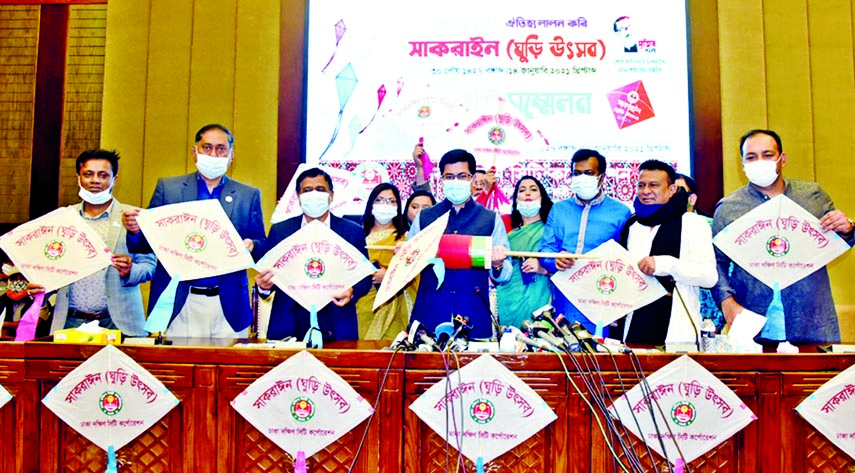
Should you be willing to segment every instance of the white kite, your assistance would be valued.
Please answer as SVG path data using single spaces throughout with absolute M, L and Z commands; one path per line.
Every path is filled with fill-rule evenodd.
M 231 402 L 232 407 L 260 432 L 295 459 L 295 471 L 305 471 L 306 460 L 353 429 L 367 418 L 375 410 L 348 383 L 307 351 L 301 351 L 284 361 L 251 384 Z
M 257 263 L 257 270 L 274 269 L 273 283 L 305 309 L 319 311 L 331 301 L 333 297 L 345 291 L 366 277 L 374 273 L 376 269 L 360 251 L 320 221 L 314 220 L 280 242 L 263 256 Z
M 579 260 L 569 269 L 555 273 L 551 278 L 554 284 L 583 315 L 599 328 L 606 326 L 623 316 L 658 299 L 667 293 L 654 277 L 646 275 L 639 270 L 636 259 L 631 256 L 628 251 L 613 240 L 608 240 L 585 255 L 596 255 L 597 259 Z
M 178 399 L 156 378 L 127 355 L 113 345 L 107 345 L 69 373 L 42 399 L 42 403 L 70 427 L 107 452 L 115 472 L 115 452 L 131 441 L 158 421 L 178 403 Z
M 796 411 L 808 422 L 835 445 L 855 460 L 855 373 L 855 364 L 837 375 L 824 384 L 796 407 Z
M 99 236 L 72 207 L 61 207 L 37 219 L 23 224 L 0 237 L 0 247 L 4 250 L 27 280 L 44 286 L 46 293 L 73 283 L 99 271 L 111 264 L 111 251 Z
M 141 229 L 160 262 L 172 277 L 184 281 L 221 275 L 249 268 L 253 265 L 253 260 L 236 229 L 217 200 L 199 200 L 182 203 L 172 204 L 141 211 L 137 219 Z
M 647 377 L 646 383 L 639 384 L 615 400 L 609 408 L 610 414 L 659 455 L 664 456 L 675 466 L 680 461 L 688 464 L 729 438 L 757 418 L 735 393 L 714 375 L 685 354 Z
M 450 213 L 446 212 L 412 238 L 401 244 L 391 260 L 375 299 L 373 311 L 390 299 L 414 279 L 429 263 L 442 264 L 438 261 L 432 261 L 438 254 L 440 242 L 448 223 Z
M 753 209 L 720 231 L 713 239 L 713 243 L 734 262 L 754 277 L 773 289 L 777 282 L 781 290 L 811 274 L 847 251 L 849 247 L 841 237 L 833 231 L 822 232 L 818 219 L 782 193 Z
M 555 420 L 557 416 L 539 395 L 506 367 L 489 355 L 482 355 L 456 372 L 436 383 L 410 405 L 410 409 L 437 434 L 477 465 L 484 465 L 525 441 Z

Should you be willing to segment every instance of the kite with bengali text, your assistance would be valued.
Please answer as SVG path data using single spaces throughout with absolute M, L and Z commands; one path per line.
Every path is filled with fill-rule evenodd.
M 602 335 L 602 328 L 623 316 L 658 299 L 667 293 L 654 277 L 646 275 L 640 271 L 635 260 L 626 249 L 613 240 L 608 240 L 585 255 L 599 257 L 587 261 L 579 260 L 569 269 L 555 273 L 551 279 L 556 288 L 562 292 L 584 316 L 597 327 L 598 336 Z
M 608 100 L 613 114 L 619 129 L 623 129 L 654 117 L 655 115 L 652 105 L 644 86 L 643 82 L 639 80 L 616 89 L 608 93 Z
M 308 459 L 346 434 L 366 419 L 375 410 L 347 382 L 307 351 L 301 351 L 286 360 L 256 380 L 231 401 L 231 406 L 245 419 L 269 439 L 294 458 L 295 473 L 306 473 Z
M 557 418 L 556 414 L 536 392 L 506 367 L 489 355 L 482 355 L 459 370 L 450 374 L 436 383 L 410 405 L 410 409 L 437 434 L 475 464 L 477 472 L 484 472 L 488 463 L 529 439 Z
M 66 375 L 41 401 L 44 405 L 71 428 L 108 453 L 107 472 L 116 472 L 116 452 L 148 429 L 177 405 L 179 401 L 158 379 L 127 355 L 113 345 L 107 345 Z
M 855 460 L 855 418 L 852 414 L 855 410 L 855 364 L 826 382 L 799 404 L 795 409 L 804 419 L 836 446 Z
M 609 408 L 610 414 L 655 452 L 664 457 L 673 465 L 688 464 L 728 439 L 757 418 L 732 390 L 714 375 L 688 356 L 684 355 L 646 377 L 646 383 L 639 384 L 615 400 Z
M 78 281 L 111 265 L 111 251 L 96 232 L 80 215 L 78 211 L 70 207 L 61 207 L 39 218 L 23 224 L 0 237 L 0 246 L 28 281 L 43 285 L 46 292 L 50 292 Z

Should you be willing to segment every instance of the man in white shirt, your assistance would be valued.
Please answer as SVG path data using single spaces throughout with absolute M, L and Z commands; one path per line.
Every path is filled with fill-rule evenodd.
M 672 343 L 696 343 L 701 320 L 700 314 L 699 287 L 709 288 L 717 282 L 717 274 L 710 225 L 697 214 L 687 212 L 688 194 L 676 185 L 676 173 L 670 165 L 655 159 L 641 163 L 636 199 L 634 203 L 635 213 L 627 222 L 621 236 L 621 242 L 638 261 L 639 268 L 643 273 L 657 278 L 669 294 L 627 315 L 624 329 L 624 340 L 629 343 L 653 344 Z

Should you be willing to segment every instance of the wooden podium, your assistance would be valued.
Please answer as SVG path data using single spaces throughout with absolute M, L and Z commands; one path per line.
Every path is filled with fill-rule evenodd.
M 178 342 L 174 347 L 119 347 L 163 382 L 182 401 L 167 416 L 117 453 L 121 472 L 262 472 L 293 471 L 292 459 L 241 417 L 228 404 L 245 387 L 295 352 L 210 346 L 183 346 Z M 799 417 L 794 406 L 836 374 L 855 363 L 854 355 L 807 353 L 795 355 L 763 355 L 697 354 L 694 359 L 721 378 L 760 418 L 689 466 L 692 472 L 850 472 L 855 462 Z M 446 472 L 446 444 L 408 409 L 409 404 L 445 374 L 440 354 L 401 352 L 394 356 L 375 342 L 334 343 L 331 348 L 311 353 L 349 382 L 364 398 L 374 405 L 387 366 L 392 365 L 364 446 L 353 472 Z M 30 342 L 26 343 L 0 343 L 0 383 L 15 397 L 0 410 L 3 437 L 0 472 L 88 472 L 105 470 L 106 454 L 63 423 L 39 402 L 66 373 L 103 347 Z M 613 472 L 611 458 L 590 411 L 569 383 L 555 354 L 540 354 L 495 354 L 496 358 L 538 392 L 554 410 L 559 418 L 533 437 L 486 466 L 502 472 Z M 308 460 L 308 472 L 347 472 L 366 426 L 364 422 L 348 434 Z M 608 356 L 596 356 L 607 388 L 614 397 L 622 392 L 618 372 L 629 390 L 634 385 L 631 366 L 626 355 L 616 357 L 617 369 Z M 639 355 L 645 372 L 649 374 L 678 357 L 669 354 Z M 662 471 L 662 458 L 649 458 L 636 442 L 646 472 Z M 450 448 L 448 457 L 453 470 L 458 452 Z M 460 354 L 461 366 L 479 355 Z M 456 369 L 454 357 L 448 358 L 452 370 Z M 189 344 L 210 343 L 190 339 Z M 467 461 L 467 472 L 475 469 Z

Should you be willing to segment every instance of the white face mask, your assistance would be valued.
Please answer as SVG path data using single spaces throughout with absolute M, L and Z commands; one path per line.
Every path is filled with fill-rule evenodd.
M 541 200 L 537 200 L 533 201 L 517 201 L 517 209 L 523 217 L 530 218 L 535 216 L 539 213 L 541 206 Z
M 597 196 L 599 192 L 599 177 L 583 174 L 575 175 L 571 178 L 570 188 L 580 200 L 590 200 Z
M 222 177 L 227 171 L 230 161 L 230 156 L 226 157 L 219 157 L 211 156 L 196 152 L 196 167 L 200 174 L 209 179 L 216 179 Z
M 759 160 L 748 162 L 743 162 L 743 168 L 746 176 L 752 184 L 762 188 L 772 185 L 777 179 L 779 175 L 777 171 L 777 164 L 780 159 L 774 161 L 768 160 Z
M 311 191 L 299 195 L 299 200 L 301 208 L 305 215 L 311 218 L 318 218 L 325 214 L 329 210 L 330 202 L 330 194 L 326 192 Z
M 113 181 L 111 179 L 110 185 L 107 189 L 100 192 L 94 193 L 87 190 L 79 183 L 79 190 L 78 194 L 81 199 L 87 203 L 94 205 L 101 205 L 109 202 L 112 198 Z
M 377 222 L 381 225 L 385 225 L 391 222 L 393 218 L 397 216 L 397 206 L 393 205 L 385 204 L 375 204 L 372 209 L 372 214 Z

